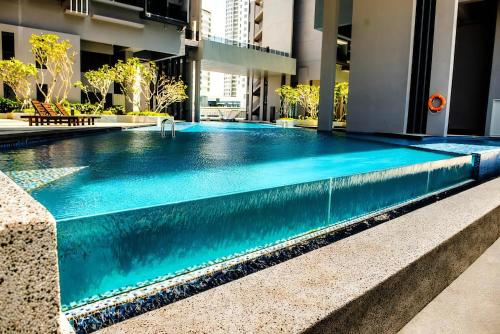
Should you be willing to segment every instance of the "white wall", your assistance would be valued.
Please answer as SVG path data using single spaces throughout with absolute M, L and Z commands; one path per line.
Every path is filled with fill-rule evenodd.
M 280 75 L 277 75 L 273 76 L 269 76 L 268 79 L 268 91 L 267 106 L 268 120 L 270 119 L 271 111 L 271 107 L 275 107 L 276 112 L 275 117 L 279 119 L 280 103 L 280 96 L 275 92 L 280 86 L 281 88 L 281 77 Z
M 264 1 L 264 9 L 262 46 L 281 51 L 288 52 L 290 53 L 292 49 L 293 23 L 293 18 L 294 0 L 273 0 L 271 1 Z
M 415 10 L 415 0 L 354 0 L 353 7 L 353 20 L 349 101 L 348 110 L 347 129 L 351 131 L 404 133 L 406 129 L 413 43 L 413 37 Z
M 322 32 L 314 29 L 315 2 L 310 0 L 296 0 L 295 25 L 294 47 L 297 60 L 297 71 L 299 83 L 307 83 L 312 80 L 314 81 L 319 80 L 321 68 L 321 58 Z

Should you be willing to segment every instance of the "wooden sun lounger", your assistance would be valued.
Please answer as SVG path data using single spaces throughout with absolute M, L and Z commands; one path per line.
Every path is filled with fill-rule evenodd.
M 29 126 L 32 126 L 34 122 L 36 126 L 40 125 L 44 125 L 45 122 L 48 126 L 52 122 L 55 124 L 62 123 L 64 119 L 57 117 L 52 116 L 43 106 L 40 102 L 35 100 L 36 101 L 32 101 L 32 104 L 35 109 L 35 115 L 21 116 L 21 117 L 29 120 Z M 70 121 L 68 118 L 68 125 L 70 125 Z
M 63 115 L 69 117 L 77 117 L 77 123 L 83 125 L 85 125 L 85 120 L 87 120 L 87 124 L 90 125 L 94 125 L 95 123 L 95 119 L 99 119 L 100 117 L 99 116 L 83 115 L 75 116 L 71 116 L 66 110 L 62 104 L 58 103 L 55 104 L 55 105 L 59 112 Z
M 57 120 L 62 124 L 64 120 L 65 121 L 66 121 L 68 126 L 74 125 L 78 125 L 79 121 L 78 117 L 74 116 L 62 116 L 57 113 L 52 107 L 53 106 L 49 103 L 42 103 L 43 108 L 48 112 L 52 119 Z
M 74 125 L 78 122 L 78 118 L 73 116 L 62 116 L 56 113 L 50 104 L 51 103 L 41 103 L 35 100 L 36 101 L 31 101 L 35 110 L 35 115 L 21 116 L 21 118 L 27 118 L 30 126 L 32 126 L 34 122 L 36 126 L 45 124 L 49 125 L 51 122 L 55 124 L 63 124 L 65 121 L 69 126 Z

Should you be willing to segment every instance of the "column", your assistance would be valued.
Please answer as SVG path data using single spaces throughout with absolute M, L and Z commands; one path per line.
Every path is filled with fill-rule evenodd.
M 318 131 L 324 131 L 329 132 L 332 130 L 333 122 L 334 98 L 334 91 L 336 72 L 337 48 L 338 15 L 339 11 L 339 0 L 323 0 L 323 22 L 322 39 L 321 62 L 320 87 L 319 116 L 318 114 Z
M 200 118 L 201 112 L 200 108 L 201 100 L 200 102 L 201 80 L 201 60 L 198 58 L 195 62 L 194 85 L 195 83 L 194 92 L 194 121 L 196 122 L 200 122 Z
M 435 113 L 428 111 L 426 134 L 430 135 L 447 136 L 453 73 L 454 65 L 455 43 L 457 22 L 458 0 L 438 0 L 436 6 L 436 16 L 434 32 L 434 43 L 432 65 L 432 70 L 429 90 L 430 94 L 438 93 L 444 96 L 448 102 L 445 107 L 440 113 Z
M 500 131 L 500 110 L 495 112 L 495 115 L 493 115 L 495 100 L 499 100 L 496 104 L 500 106 L 500 0 L 498 3 L 495 38 L 495 42 L 491 75 L 489 96 L 488 105 L 487 117 L 486 124 L 486 131 L 485 135 L 491 136 L 492 135 L 498 135 L 498 131 Z

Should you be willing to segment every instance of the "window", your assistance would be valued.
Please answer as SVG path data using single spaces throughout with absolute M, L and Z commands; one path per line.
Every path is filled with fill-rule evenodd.
M 8 32 L 2 32 L 1 38 L 2 46 L 2 59 L 6 60 L 15 57 L 14 33 Z
M 45 100 L 45 96 L 42 92 L 42 91 L 46 94 L 48 90 L 48 86 L 45 84 L 43 85 L 42 86 L 42 90 L 41 92 L 38 85 L 37 88 L 37 92 L 36 97 L 38 101 L 43 101 Z

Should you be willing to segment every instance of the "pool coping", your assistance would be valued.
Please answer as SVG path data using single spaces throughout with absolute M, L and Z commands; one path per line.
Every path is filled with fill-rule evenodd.
M 3 310 L 0 319 L 0 332 L 4 333 L 56 333 L 60 325 L 60 311 L 59 278 L 56 235 L 56 222 L 48 210 L 39 203 L 8 177 L 0 171 L 0 309 Z
M 278 332 L 295 333 L 395 333 L 457 277 L 494 242 L 500 237 L 500 179 L 495 179 L 426 206 L 354 235 L 285 262 L 154 311 L 101 330 L 100 334 L 119 332 L 123 334 L 134 333 L 182 332 L 211 333 L 274 333 Z
M 277 244 L 259 249 L 228 260 L 156 283 L 79 307 L 63 312 L 77 333 L 90 333 L 95 331 L 171 304 L 213 288 L 232 282 L 253 273 L 266 269 L 333 243 L 381 224 L 412 211 L 440 200 L 476 185 L 476 181 L 467 181 L 454 186 L 431 193 L 371 214 L 338 224 L 312 231 Z

